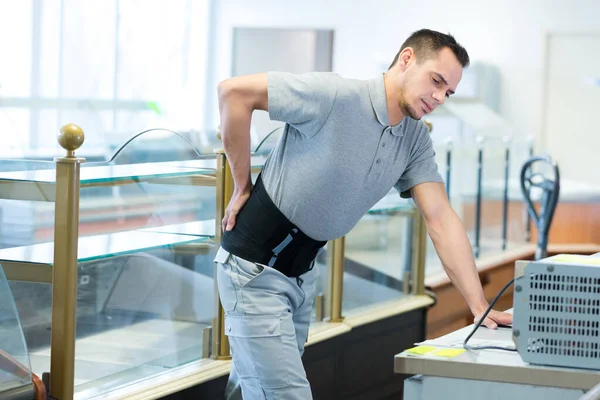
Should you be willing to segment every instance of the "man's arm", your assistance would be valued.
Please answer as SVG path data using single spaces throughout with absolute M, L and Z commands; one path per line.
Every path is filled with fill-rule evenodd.
M 437 253 L 441 260 L 447 275 L 463 296 L 476 320 L 480 318 L 489 306 L 484 294 L 477 270 L 470 243 L 462 223 L 450 205 L 443 184 L 435 182 L 428 182 L 414 186 L 411 190 L 411 195 L 424 218 L 428 232 L 433 242 Z M 496 328 L 498 324 L 512 324 L 512 315 L 491 310 L 483 324 L 489 328 Z
M 252 186 L 250 174 L 250 127 L 253 110 L 268 110 L 268 98 L 267 73 L 262 73 L 231 78 L 218 84 L 218 92 L 221 134 L 226 155 L 231 168 L 234 182 L 234 193 L 225 213 L 225 217 L 222 222 L 223 230 L 231 230 L 235 224 L 235 219 L 238 213 L 249 197 Z

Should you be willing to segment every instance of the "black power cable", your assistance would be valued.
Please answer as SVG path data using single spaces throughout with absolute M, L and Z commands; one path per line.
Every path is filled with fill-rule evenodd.
M 503 287 L 490 304 L 485 312 L 476 324 L 471 332 L 466 338 L 463 343 L 463 347 L 468 350 L 485 350 L 490 349 L 510 351 L 514 352 L 517 349 L 498 346 L 472 346 L 467 344 L 469 340 L 481 325 L 489 313 L 493 308 L 495 304 L 502 295 L 514 282 L 516 278 L 513 278 Z

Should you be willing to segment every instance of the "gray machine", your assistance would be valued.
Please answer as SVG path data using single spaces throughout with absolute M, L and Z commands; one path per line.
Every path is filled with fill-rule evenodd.
M 547 256 L 548 237 L 551 224 L 558 201 L 560 189 L 560 177 L 558 167 L 548 155 L 532 157 L 524 163 L 521 172 L 521 189 L 530 216 L 538 228 L 538 246 L 534 262 L 524 261 L 517 262 L 514 281 L 515 287 L 513 303 L 513 340 L 523 361 L 533 364 L 592 369 L 600 369 L 600 257 L 568 255 Z M 541 192 L 539 199 L 539 211 L 535 208 L 532 196 L 533 188 Z
M 595 256 L 558 255 L 535 261 L 520 261 L 516 264 L 513 319 L 513 340 L 522 359 L 527 363 L 566 367 L 596 369 L 600 369 L 600 258 Z

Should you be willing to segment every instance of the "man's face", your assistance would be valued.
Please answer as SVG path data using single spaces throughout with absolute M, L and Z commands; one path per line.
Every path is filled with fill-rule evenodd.
M 420 63 L 416 63 L 416 56 L 412 54 L 412 59 L 408 61 L 399 92 L 398 104 L 405 115 L 417 120 L 421 119 L 425 115 L 432 112 L 437 106 L 444 103 L 445 99 L 454 93 L 462 77 L 463 68 L 449 48 L 442 48 L 437 55 Z

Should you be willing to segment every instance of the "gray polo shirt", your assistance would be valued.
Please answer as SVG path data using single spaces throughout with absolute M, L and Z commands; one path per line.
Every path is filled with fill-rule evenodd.
M 309 236 L 317 240 L 332 240 L 348 233 L 368 210 L 394 187 L 404 197 L 410 197 L 409 188 L 424 182 L 443 182 L 434 159 L 435 155 L 427 127 L 421 122 L 407 117 L 395 126 L 389 126 L 383 75 L 368 81 L 343 78 L 333 73 L 318 73 L 295 74 L 279 72 L 268 72 L 268 108 L 270 119 L 287 123 L 282 137 L 266 161 L 262 175 L 267 192 L 284 215 Z

